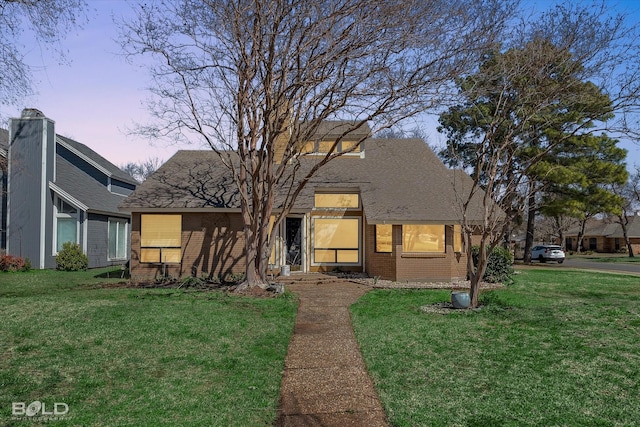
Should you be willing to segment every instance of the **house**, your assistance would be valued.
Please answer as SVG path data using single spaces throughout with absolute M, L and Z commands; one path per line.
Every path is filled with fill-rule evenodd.
M 270 261 L 276 270 L 286 265 L 290 271 L 321 272 L 338 270 L 363 272 L 391 280 L 449 280 L 466 277 L 466 258 L 462 245 L 460 201 L 463 189 L 469 187 L 470 178 L 460 171 L 450 171 L 421 139 L 379 139 L 369 138 L 360 147 L 333 160 L 318 170 L 298 198 L 291 212 L 275 231 L 277 238 Z M 119 208 L 132 215 L 131 254 L 131 273 L 133 278 L 148 278 L 167 273 L 174 277 L 209 274 L 223 277 L 227 274 L 244 271 L 243 230 L 238 193 L 229 170 L 214 151 L 179 151 L 123 201 Z M 305 145 L 305 154 L 295 160 L 299 178 L 331 144 L 333 134 L 341 134 L 345 122 L 328 122 L 323 125 L 319 136 Z M 368 128 L 348 135 L 339 143 L 338 150 L 348 150 L 370 132 Z M 273 208 L 278 211 L 286 190 L 280 188 Z M 480 218 L 480 208 L 469 212 L 469 218 Z M 230 159 L 237 159 L 235 153 L 229 152 Z
M 34 109 L 24 109 L 20 118 L 14 118 L 9 120 L 9 132 L 0 132 L 0 141 L 6 141 L 1 151 L 8 166 L 3 203 L 2 229 L 6 234 L 4 248 L 8 254 L 28 258 L 33 268 L 56 268 L 55 257 L 64 242 L 72 241 L 79 244 L 89 259 L 89 267 L 99 267 L 126 263 L 128 259 L 130 216 L 117 209 L 118 204 L 136 188 L 137 181 L 85 145 L 55 133 L 55 122 Z
M 613 253 L 627 250 L 621 225 L 610 218 L 605 218 L 601 219 L 591 219 L 586 223 L 582 240 L 582 249 L 605 253 Z M 640 215 L 628 216 L 627 233 L 635 255 L 640 252 Z M 565 244 L 566 250 L 571 251 L 577 250 L 578 244 L 578 235 L 581 228 L 577 227 L 567 231 L 565 234 Z

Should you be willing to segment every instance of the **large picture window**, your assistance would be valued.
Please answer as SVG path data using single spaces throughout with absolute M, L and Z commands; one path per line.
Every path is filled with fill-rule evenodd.
M 377 224 L 375 227 L 375 251 L 382 253 L 392 253 L 392 224 Z
M 403 252 L 426 253 L 445 253 L 445 225 L 403 225 Z
M 314 263 L 319 264 L 357 264 L 361 261 L 359 259 L 360 247 L 360 218 L 313 218 L 313 255 Z
M 56 253 L 62 250 L 63 244 L 67 242 L 78 243 L 79 229 L 79 213 L 78 209 L 56 196 L 55 203 L 55 230 L 56 232 L 54 248 Z
M 141 234 L 140 238 L 141 244 L 140 262 L 147 263 L 179 263 L 181 260 L 181 243 L 182 221 L 181 215 L 142 214 L 141 217 Z
M 128 232 L 127 221 L 123 219 L 110 218 L 108 222 L 108 260 L 122 260 L 127 258 L 127 241 Z

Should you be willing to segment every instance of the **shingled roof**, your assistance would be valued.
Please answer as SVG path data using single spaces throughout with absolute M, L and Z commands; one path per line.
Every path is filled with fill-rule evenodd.
M 66 144 L 87 160 L 94 163 L 106 172 L 108 176 L 130 184 L 137 185 L 138 183 L 134 178 L 110 162 L 87 146 L 72 139 L 57 134 L 58 143 Z
M 601 236 L 609 238 L 624 238 L 621 225 L 616 221 L 609 218 L 603 219 L 592 219 L 588 221 L 585 227 L 583 236 Z M 640 237 L 640 215 L 627 216 L 628 221 L 627 228 L 628 237 L 632 238 L 636 238 Z M 579 235 L 580 231 L 580 226 L 568 230 L 565 234 L 568 237 L 575 237 Z
M 339 157 L 322 167 L 310 181 L 295 203 L 294 211 L 308 211 L 313 208 L 314 194 L 317 189 L 335 190 L 344 189 L 360 191 L 365 215 L 369 223 L 445 223 L 460 222 L 462 194 L 456 194 L 454 187 L 460 192 L 468 191 L 470 179 L 466 174 L 448 169 L 421 139 L 367 139 L 365 143 L 365 157 Z M 229 170 L 214 151 L 179 151 L 120 204 L 121 209 L 127 211 L 147 211 L 171 209 L 210 209 L 217 208 L 240 209 L 238 193 Z M 317 158 L 301 156 L 298 178 L 316 162 Z M 471 219 L 481 219 L 479 205 L 477 210 L 469 213 Z M 276 195 L 276 207 L 281 199 L 281 195 Z M 228 153 L 231 159 L 237 158 L 234 153 Z

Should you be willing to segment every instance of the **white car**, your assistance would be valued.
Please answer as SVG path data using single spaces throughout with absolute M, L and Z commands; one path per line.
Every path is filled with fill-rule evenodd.
M 531 254 L 531 260 L 538 260 L 541 262 L 551 261 L 555 261 L 561 264 L 565 258 L 565 254 L 561 247 L 556 245 L 540 245 L 533 247 Z

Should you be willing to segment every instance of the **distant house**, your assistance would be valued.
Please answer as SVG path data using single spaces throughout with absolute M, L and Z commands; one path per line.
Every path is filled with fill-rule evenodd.
M 333 160 L 318 171 L 299 196 L 292 211 L 275 231 L 277 238 L 271 261 L 275 270 L 286 265 L 291 271 L 318 272 L 338 270 L 363 272 L 391 280 L 449 280 L 466 277 L 466 257 L 462 246 L 460 198 L 462 189 L 469 184 L 470 178 L 462 172 L 449 170 L 421 139 L 366 139 L 358 149 Z M 213 151 L 179 151 L 123 201 L 119 207 L 132 215 L 131 256 L 131 277 L 152 277 L 159 274 L 177 276 L 210 274 L 222 276 L 234 272 L 243 272 L 245 267 L 243 231 L 238 192 L 228 169 Z M 341 134 L 345 122 L 326 122 L 316 139 L 305 144 L 305 155 L 299 157 L 298 177 L 314 164 L 314 160 L 328 148 L 332 133 Z M 349 150 L 363 135 L 351 133 L 341 141 L 338 150 Z M 277 212 L 286 189 L 279 189 L 274 207 Z M 479 208 L 469 212 L 470 218 L 480 219 Z M 229 153 L 231 159 L 237 159 L 236 153 Z
M 3 248 L 8 254 L 29 258 L 33 268 L 56 268 L 55 257 L 64 242 L 77 242 L 89 258 L 89 267 L 99 267 L 126 263 L 128 259 L 130 216 L 117 210 L 118 204 L 136 188 L 137 182 L 130 176 L 83 144 L 55 133 L 55 123 L 37 110 L 25 109 L 20 118 L 10 119 L 8 131 L 0 132 L 0 160 L 4 159 L 8 166 L 6 174 L 1 175 L 3 186 L 2 212 Z
M 613 221 L 609 217 L 604 219 L 592 219 L 587 222 L 582 239 L 582 249 L 605 253 L 613 253 L 627 250 L 621 225 Z M 633 248 L 634 254 L 640 253 L 640 215 L 628 216 L 627 233 Z M 570 230 L 565 233 L 565 245 L 567 250 L 573 251 L 577 250 L 578 242 L 579 228 L 577 227 Z

